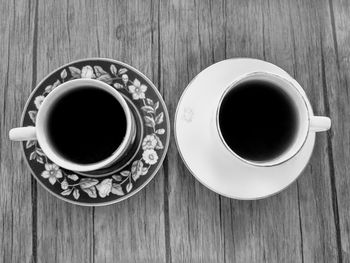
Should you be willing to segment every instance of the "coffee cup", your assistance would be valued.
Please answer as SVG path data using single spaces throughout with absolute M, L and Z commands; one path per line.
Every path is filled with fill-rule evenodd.
M 35 126 L 13 128 L 9 131 L 10 140 L 17 141 L 37 140 L 42 150 L 49 159 L 61 167 L 74 171 L 86 172 L 108 167 L 117 161 L 130 149 L 134 142 L 136 133 L 135 119 L 122 95 L 112 87 L 105 83 L 94 79 L 75 79 L 62 84 L 48 94 L 43 101 L 38 111 L 36 118 Z
M 241 76 L 232 83 L 223 93 L 215 112 L 215 125 L 212 126 L 212 132 L 217 135 L 224 146 L 231 154 L 250 165 L 259 166 L 275 166 L 287 161 L 297 154 L 301 149 L 305 143 L 309 133 L 325 131 L 331 127 L 331 122 L 330 118 L 321 116 L 314 116 L 306 94 L 299 84 L 293 79 L 288 79 L 284 77 L 273 73 L 265 72 L 253 72 Z

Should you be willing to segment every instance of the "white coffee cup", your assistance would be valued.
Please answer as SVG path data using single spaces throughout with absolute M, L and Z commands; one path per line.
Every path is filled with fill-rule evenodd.
M 132 145 L 134 141 L 136 132 L 135 120 L 126 102 L 121 94 L 111 86 L 103 82 L 92 79 L 76 79 L 64 83 L 59 86 L 48 94 L 45 98 L 38 111 L 36 119 L 36 126 L 21 127 L 10 129 L 9 136 L 11 140 L 15 141 L 38 140 L 40 147 L 49 159 L 61 167 L 74 171 L 78 171 L 82 172 L 91 171 L 107 167 L 111 165 L 124 155 Z M 68 159 L 56 150 L 49 139 L 48 130 L 48 122 L 50 114 L 48 114 L 52 108 L 61 98 L 74 90 L 82 88 L 96 88 L 104 90 L 112 95 L 116 99 L 123 109 L 126 117 L 126 133 L 120 145 L 116 146 L 116 150 L 108 157 L 98 162 L 89 164 L 82 164 L 76 163 Z
M 212 133 L 218 135 L 221 141 L 229 152 L 246 163 L 257 166 L 272 166 L 280 164 L 290 159 L 298 153 L 305 143 L 309 133 L 325 131 L 331 128 L 331 122 L 330 118 L 321 116 L 314 116 L 311 108 L 308 107 L 309 103 L 306 94 L 298 82 L 293 79 L 287 79 L 279 75 L 267 72 L 254 72 L 242 76 L 233 82 L 226 90 L 223 94 L 216 109 L 215 115 L 216 125 L 212 126 Z M 240 156 L 232 149 L 228 146 L 222 134 L 219 123 L 219 114 L 221 105 L 224 98 L 228 93 L 238 85 L 250 80 L 254 80 L 268 82 L 282 90 L 288 97 L 295 107 L 297 116 L 297 127 L 295 133 L 294 139 L 284 151 L 284 152 L 275 158 L 269 160 L 255 161 L 249 160 Z

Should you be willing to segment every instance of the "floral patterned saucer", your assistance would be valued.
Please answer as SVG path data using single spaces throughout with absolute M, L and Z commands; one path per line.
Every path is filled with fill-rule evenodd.
M 24 155 L 33 175 L 40 184 L 55 196 L 65 201 L 80 205 L 91 206 L 102 206 L 122 201 L 140 191 L 155 175 L 159 169 L 165 157 L 169 143 L 170 131 L 170 122 L 165 104 L 160 94 L 152 82 L 135 68 L 121 62 L 109 59 L 99 58 L 94 58 L 76 61 L 63 66 L 48 75 L 45 79 L 41 81 L 31 94 L 25 106 L 22 117 L 21 126 L 34 126 L 37 112 L 46 95 L 62 83 L 76 78 L 93 78 L 104 82 L 116 88 L 125 98 L 133 111 L 136 111 L 137 123 L 141 125 L 140 142 L 132 153 L 128 153 L 131 159 L 127 160 L 121 165 L 115 165 L 106 170 L 83 174 L 64 169 L 49 160 L 41 149 L 37 141 L 27 141 L 22 144 Z

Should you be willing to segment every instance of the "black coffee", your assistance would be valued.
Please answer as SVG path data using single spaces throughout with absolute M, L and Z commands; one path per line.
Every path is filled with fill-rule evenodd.
M 94 87 L 82 87 L 64 95 L 58 100 L 49 113 L 48 132 L 50 141 L 58 152 L 63 156 L 71 161 L 81 164 L 89 164 L 98 162 L 110 156 L 119 146 L 126 134 L 126 119 L 124 111 L 120 104 L 112 95 L 105 91 Z
M 241 157 L 251 161 L 266 161 L 275 158 L 284 152 L 293 142 L 297 127 L 297 116 L 294 103 L 288 98 L 287 94 L 272 83 L 260 80 L 248 80 L 238 85 L 230 90 L 223 99 L 219 112 L 219 126 L 223 137 L 226 143 L 235 153 Z

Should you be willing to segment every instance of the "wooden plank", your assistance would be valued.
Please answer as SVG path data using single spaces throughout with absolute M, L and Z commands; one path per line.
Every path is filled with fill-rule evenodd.
M 165 1 L 161 1 L 160 11 L 161 53 L 161 85 L 164 89 L 164 95 L 172 121 L 180 95 L 190 81 L 194 77 L 203 69 L 211 64 L 224 58 L 225 33 L 223 29 L 224 25 L 224 10 L 223 1 Z M 176 148 L 174 140 L 172 139 L 168 153 L 167 187 L 168 191 L 169 241 L 169 262 L 224 262 L 222 231 L 220 223 L 220 197 L 203 186 L 192 177 L 183 164 Z
M 350 128 L 348 84 L 350 80 L 349 19 L 350 4 L 344 0 L 326 1 L 226 1 L 198 0 L 186 1 L 68 1 L 37 1 L 0 2 L 0 51 L 3 56 L 0 78 L 4 80 L 0 85 L 0 129 L 1 133 L 0 174 L 2 180 L 0 192 L 0 262 L 11 262 L 185 262 L 350 262 L 349 158 Z M 143 71 L 158 85 L 166 100 L 172 121 L 180 94 L 191 79 L 204 68 L 226 57 L 245 56 L 265 59 L 282 67 L 294 76 L 306 90 L 316 114 L 330 114 L 333 121 L 332 133 L 318 135 L 313 156 L 309 165 L 300 179 L 284 192 L 265 200 L 246 202 L 234 201 L 219 196 L 208 190 L 192 177 L 181 162 L 173 139 L 163 169 L 145 189 L 127 201 L 119 204 L 102 208 L 84 208 L 67 204 L 55 198 L 31 181 L 18 144 L 9 142 L 6 134 L 10 128 L 18 125 L 21 111 L 33 85 L 56 67 L 72 60 L 92 56 L 110 57 L 129 63 Z M 36 37 L 35 26 L 36 15 L 38 20 Z
M 34 257 L 34 249 L 32 242 L 33 220 L 33 206 L 31 200 L 32 191 L 30 174 L 27 168 L 22 155 L 20 144 L 15 142 L 10 142 L 7 134 L 10 129 L 20 125 L 21 113 L 27 98 L 29 96 L 32 83 L 32 53 L 34 33 L 34 22 L 36 1 L 0 1 L 0 53 L 2 58 L 0 68 L 0 79 L 2 80 L 0 84 L 0 132 L 1 136 L 0 141 L 0 176 L 1 180 L 0 191 L 0 262 L 30 262 Z
M 94 56 L 98 56 L 98 45 L 95 27 L 97 23 L 95 12 L 96 7 L 93 2 L 87 1 L 39 1 L 38 6 L 38 24 L 37 49 L 37 80 L 39 81 L 53 70 L 59 66 L 76 59 Z M 93 262 L 93 208 L 81 207 L 69 204 L 58 199 L 49 193 L 39 185 L 37 189 L 37 242 L 38 262 Z
M 335 232 L 335 225 L 332 210 L 332 198 L 330 186 L 329 161 L 326 153 L 327 145 L 324 134 L 323 137 L 317 139 L 317 144 L 310 164 L 300 179 L 287 190 L 274 197 L 252 203 L 241 211 L 238 204 L 234 205 L 236 212 L 231 212 L 244 222 L 249 222 L 250 226 L 241 231 L 233 232 L 232 236 L 243 236 L 248 234 L 248 246 L 244 246 L 245 249 L 227 249 L 231 251 L 238 251 L 239 259 L 243 261 L 258 262 L 264 259 L 268 262 L 295 262 L 302 261 L 309 262 L 313 260 L 331 262 L 337 259 Z M 237 35 L 235 43 L 243 43 L 241 49 L 233 49 L 241 55 L 241 50 L 251 46 L 253 56 L 261 57 L 280 66 L 296 77 L 305 88 L 314 104 L 317 113 L 324 114 L 323 101 L 323 91 L 312 87 L 316 85 L 322 86 L 321 67 L 321 55 L 318 45 L 319 36 L 311 35 L 318 31 L 312 28 L 313 12 L 300 14 L 300 10 L 316 10 L 304 3 L 268 1 L 270 2 L 262 7 L 263 12 L 260 17 L 258 10 L 248 4 L 235 11 L 242 14 L 242 8 L 258 20 L 257 24 L 251 21 L 246 23 L 253 31 L 247 35 L 247 31 L 240 32 L 240 25 L 236 26 L 234 31 Z M 259 35 L 259 27 L 262 27 L 262 39 L 256 39 L 253 35 Z M 255 46 L 257 42 L 262 42 L 262 52 Z M 309 50 L 316 50 L 320 53 L 309 54 Z M 229 24 L 240 24 L 236 20 Z M 276 211 L 284 214 L 281 218 Z M 247 213 L 255 215 L 247 218 Z M 259 17 L 263 20 L 259 24 Z
M 332 27 L 331 34 L 323 35 L 324 45 L 324 53 L 329 55 L 324 57 L 325 91 L 326 95 L 325 99 L 329 105 L 326 111 L 332 117 L 332 132 L 328 134 L 329 151 L 332 164 L 331 169 L 332 179 L 332 189 L 334 197 L 334 208 L 336 223 L 339 224 L 337 231 L 338 251 L 340 258 L 344 262 L 350 262 L 350 208 L 349 204 L 350 200 L 350 161 L 350 132 L 350 99 L 349 95 L 350 85 L 350 50 L 349 45 L 350 33 L 349 29 L 350 25 L 349 15 L 350 11 L 350 1 L 335 0 L 337 1 L 328 1 Z
M 166 262 L 164 203 L 164 173 L 162 169 L 150 183 L 147 187 L 129 199 L 113 206 L 95 208 L 94 220 L 95 224 L 94 231 L 95 240 L 94 245 L 94 254 L 95 262 Z M 101 2 L 95 12 L 100 25 L 96 28 L 100 50 L 99 56 L 109 57 L 126 62 L 144 72 L 158 87 L 158 39 L 158 1 L 138 1 L 119 1 Z M 112 14 L 106 17 L 106 9 Z
M 339 262 L 337 247 L 337 235 L 336 231 L 337 225 L 333 211 L 332 188 L 331 183 L 332 179 L 331 169 L 332 161 L 327 153 L 329 149 L 329 142 L 327 142 L 327 133 L 317 134 L 316 144 L 310 164 L 298 182 L 301 227 L 303 242 L 303 258 L 305 262 Z M 335 58 L 333 43 L 326 40 L 331 38 L 331 26 L 330 15 L 327 1 L 296 1 L 290 4 L 291 9 L 289 13 L 293 29 L 294 59 L 295 77 L 305 89 L 312 104 L 315 114 L 322 115 L 326 115 L 330 113 L 326 111 L 327 103 L 324 98 L 328 95 L 323 91 L 327 88 L 325 81 L 325 63 L 331 63 Z M 333 80 L 338 75 L 334 74 Z M 317 10 L 313 7 L 317 5 Z

